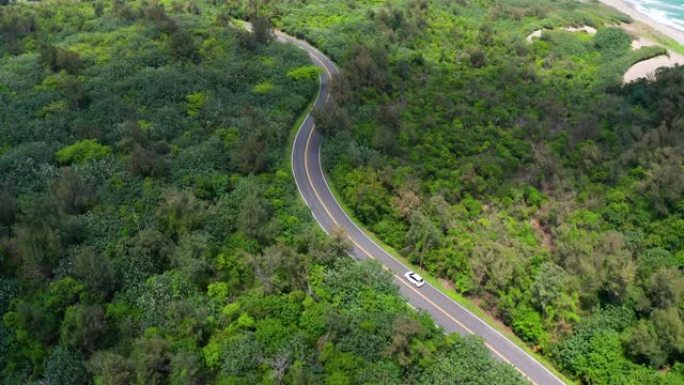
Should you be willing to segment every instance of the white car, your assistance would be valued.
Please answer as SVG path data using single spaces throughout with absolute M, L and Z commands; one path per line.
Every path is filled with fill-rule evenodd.
M 410 271 L 409 271 L 404 274 L 404 276 L 410 283 L 419 288 L 423 286 L 425 283 L 424 279 L 421 276 L 414 272 Z

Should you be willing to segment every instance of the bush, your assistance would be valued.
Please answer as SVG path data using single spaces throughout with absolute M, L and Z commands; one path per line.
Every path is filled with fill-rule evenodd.
M 46 383 L 53 385 L 90 385 L 91 381 L 83 363 L 82 355 L 76 352 L 58 346 L 52 353 L 46 363 L 45 372 Z
M 65 165 L 74 164 L 81 164 L 92 160 L 101 159 L 111 155 L 112 151 L 110 146 L 100 144 L 96 139 L 86 139 L 65 147 L 56 152 L 56 157 L 58 162 Z
M 287 76 L 295 80 L 308 79 L 316 79 L 321 72 L 320 68 L 313 65 L 307 65 L 290 70 L 287 74 Z
M 633 38 L 622 29 L 613 27 L 605 28 L 598 31 L 594 38 L 594 43 L 598 49 L 607 54 L 614 53 L 620 53 L 628 50 Z

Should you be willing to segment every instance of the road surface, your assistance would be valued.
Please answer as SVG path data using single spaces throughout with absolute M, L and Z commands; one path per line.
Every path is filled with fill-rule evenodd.
M 351 252 L 352 256 L 358 259 L 375 259 L 383 265 L 392 273 L 401 293 L 412 306 L 427 311 L 438 325 L 442 326 L 447 332 L 457 332 L 464 335 L 473 334 L 480 336 L 496 358 L 513 366 L 534 385 L 560 385 L 565 384 L 535 359 L 496 330 L 427 282 L 422 288 L 416 288 L 404 280 L 403 274 L 410 269 L 392 256 L 360 229 L 341 207 L 332 193 L 327 181 L 321 165 L 320 154 L 322 137 L 315 131 L 315 123 L 310 112 L 299 128 L 292 149 L 292 167 L 298 190 L 318 223 L 328 233 L 336 229 L 342 229 L 353 245 Z M 338 73 L 335 64 L 317 49 L 307 43 L 280 32 L 276 32 L 278 41 L 291 43 L 307 52 L 315 64 L 322 69 L 321 73 L 319 94 L 314 104 L 314 108 L 323 107 L 330 99 L 328 84 L 332 76 Z

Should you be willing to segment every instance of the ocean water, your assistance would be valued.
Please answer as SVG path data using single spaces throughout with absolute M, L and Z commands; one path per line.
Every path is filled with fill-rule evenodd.
M 684 31 L 684 0 L 626 0 L 630 3 L 640 12 L 649 16 L 660 23 L 668 25 L 680 31 Z

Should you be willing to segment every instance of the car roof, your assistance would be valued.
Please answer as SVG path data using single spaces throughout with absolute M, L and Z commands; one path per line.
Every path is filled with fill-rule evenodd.
M 410 275 L 415 279 L 420 281 L 424 279 L 418 274 L 414 272 L 409 272 L 409 276 Z

